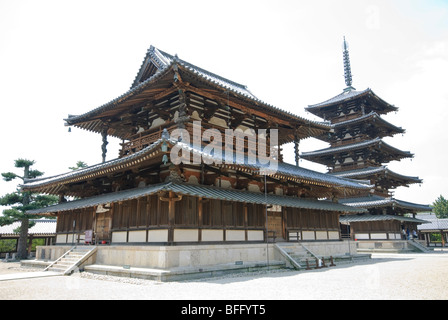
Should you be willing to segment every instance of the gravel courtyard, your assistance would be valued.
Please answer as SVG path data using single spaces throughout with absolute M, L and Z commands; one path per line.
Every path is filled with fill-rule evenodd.
M 86 273 L 76 274 L 69 277 L 61 276 L 0 281 L 0 300 L 31 299 L 55 300 L 86 299 L 125 299 L 138 300 L 142 299 L 177 300 L 183 299 L 192 300 L 267 300 L 330 299 L 419 299 L 444 300 L 448 299 L 448 253 L 417 253 L 415 254 L 373 254 L 371 261 L 341 265 L 334 267 L 305 271 L 291 271 L 287 270 L 233 275 L 222 277 L 190 281 L 161 283 L 156 281 L 99 276 Z M 20 263 L 8 262 L 0 262 L 0 275 L 9 273 L 32 272 L 28 269 L 20 268 Z

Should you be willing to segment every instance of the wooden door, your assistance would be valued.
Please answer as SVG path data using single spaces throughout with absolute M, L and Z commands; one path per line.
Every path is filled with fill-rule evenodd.
M 275 235 L 277 240 L 283 240 L 283 226 L 282 213 L 280 212 L 268 212 L 268 231 L 275 231 Z
M 112 215 L 110 211 L 106 212 L 96 213 L 96 228 L 95 232 L 96 236 L 96 241 L 97 243 L 101 243 L 103 241 L 110 243 L 111 237 Z

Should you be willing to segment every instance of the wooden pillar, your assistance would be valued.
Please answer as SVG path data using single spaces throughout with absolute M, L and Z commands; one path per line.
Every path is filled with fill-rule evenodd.
M 137 209 L 136 220 L 136 226 L 139 227 L 140 227 L 140 224 L 139 224 L 141 220 L 141 198 L 138 198 L 137 201 L 137 206 L 136 211 Z
M 445 241 L 444 234 L 443 230 L 440 230 L 441 236 L 441 242 L 443 248 L 445 245 Z
M 96 211 L 98 206 L 94 206 L 93 208 L 92 215 L 93 213 L 92 228 L 92 234 L 95 244 L 98 244 L 97 233 L 97 226 Z
M 198 241 L 201 242 L 202 240 L 202 235 L 203 217 L 203 198 L 199 196 L 198 201 L 197 207 L 198 211 Z
M 146 198 L 145 210 L 146 214 L 146 223 L 145 227 L 146 229 L 146 233 L 145 242 L 147 243 L 149 239 L 149 227 L 152 222 L 153 224 L 153 221 L 150 221 L 151 215 L 150 216 L 151 205 L 150 201 L 150 197 L 149 194 Z
M 169 197 L 168 204 L 169 202 L 168 217 L 169 229 L 168 238 L 168 242 L 172 243 L 174 240 L 174 234 L 175 214 L 175 203 L 173 200 L 174 194 L 171 190 L 169 193 Z
M 248 210 L 247 203 L 245 203 L 243 204 L 244 216 L 244 221 L 245 237 L 245 241 L 248 241 L 248 229 L 247 231 L 248 225 Z
M 287 231 L 286 233 L 287 225 L 287 214 L 285 209 L 282 205 L 281 209 L 282 208 L 281 212 L 282 218 L 282 235 L 281 235 L 283 239 L 287 240 L 288 238 Z
M 177 196 L 174 192 L 170 191 L 169 190 L 169 194 L 168 198 L 160 196 L 160 201 L 164 201 L 168 202 L 168 223 L 169 227 L 168 232 L 168 242 L 173 244 L 174 240 L 174 235 L 175 215 L 175 202 L 182 200 L 182 196 Z

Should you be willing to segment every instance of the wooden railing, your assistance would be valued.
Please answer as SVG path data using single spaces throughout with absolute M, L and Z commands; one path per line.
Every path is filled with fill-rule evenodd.
M 142 132 L 133 136 L 129 142 L 125 142 L 121 144 L 120 157 L 125 157 L 141 150 L 160 139 L 165 128 L 171 134 L 174 129 L 179 129 L 175 124 L 170 126 L 160 126 L 160 127 Z M 224 128 L 202 123 L 200 127 L 201 141 L 201 145 L 204 146 L 210 144 L 209 139 L 204 137 L 204 132 L 209 129 L 215 129 L 220 132 L 222 141 L 221 142 L 223 146 L 226 146 L 226 139 L 229 139 L 233 141 L 233 151 L 238 146 L 243 146 L 243 152 L 246 156 L 249 148 L 247 138 L 243 136 L 233 135 L 229 135 L 225 133 Z M 185 128 L 189 134 L 190 138 L 190 143 L 194 143 L 195 138 L 193 134 L 196 133 L 192 123 L 186 123 Z M 279 161 L 283 161 L 281 155 L 279 150 Z M 269 146 L 270 142 L 268 137 L 267 146 Z M 255 149 L 258 153 L 258 144 Z
M 170 132 L 178 127 L 175 126 L 169 126 L 167 127 L 161 126 L 155 129 L 145 131 L 137 134 L 133 136 L 129 142 L 125 142 L 121 144 L 122 148 L 120 152 L 120 157 L 124 157 L 139 151 L 150 145 L 160 139 L 165 128 Z

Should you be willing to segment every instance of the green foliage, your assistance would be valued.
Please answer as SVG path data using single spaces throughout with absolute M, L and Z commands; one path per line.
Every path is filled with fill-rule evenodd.
M 6 220 L 4 221 L 11 221 L 11 223 L 15 221 L 17 221 L 23 218 L 23 212 L 15 208 L 10 208 L 12 209 L 7 209 L 3 210 L 3 216 L 4 216 Z
M 441 194 L 438 199 L 433 203 L 433 210 L 436 215 L 436 217 L 440 219 L 447 218 L 448 218 L 448 200 L 446 200 Z
M 442 242 L 441 234 L 439 233 L 431 233 L 430 236 L 430 241 L 433 242 Z
M 13 252 L 15 251 L 16 245 L 17 240 L 13 239 L 0 239 L 0 252 Z
M 3 206 L 9 206 L 21 203 L 23 203 L 23 196 L 19 191 L 15 191 L 17 192 L 7 194 L 1 197 L 0 198 L 0 205 Z
M 10 208 L 3 211 L 3 216 L 0 216 L 0 225 L 5 225 L 19 220 L 31 218 L 30 216 L 26 214 L 26 211 L 45 207 L 54 204 L 58 202 L 58 197 L 54 196 L 33 194 L 18 189 L 14 192 L 0 197 L 0 206 L 9 206 Z M 6 181 L 11 181 L 16 178 L 26 179 L 27 178 L 34 178 L 43 175 L 43 173 L 37 170 L 30 170 L 30 166 L 35 163 L 35 161 L 24 159 L 17 159 L 15 162 L 15 167 L 24 168 L 24 173 L 23 177 L 11 172 L 2 173 L 3 179 Z M 32 216 L 32 218 L 36 218 L 36 216 Z
M 11 208 L 4 210 L 2 216 L 0 216 L 0 225 L 10 224 L 16 221 L 21 221 L 21 230 L 17 230 L 20 234 L 18 242 L 17 253 L 17 257 L 24 260 L 27 256 L 27 240 L 28 230 L 30 226 L 29 221 L 30 216 L 25 212 L 53 204 L 58 202 L 57 197 L 40 196 L 40 195 L 35 196 L 28 192 L 24 192 L 21 190 L 17 190 L 16 192 L 0 197 L 0 203 L 4 205 L 9 205 Z M 30 167 L 35 164 L 36 161 L 24 159 L 17 159 L 15 162 L 15 168 L 23 168 L 23 176 L 21 176 L 11 172 L 2 173 L 3 180 L 7 181 L 11 181 L 19 177 L 24 182 L 28 179 L 35 178 L 44 174 L 37 170 L 30 170 Z M 35 218 L 37 216 L 31 216 Z
M 45 174 L 44 173 L 38 170 L 30 170 L 28 176 L 28 178 L 33 179 L 41 176 Z
M 30 167 L 35 164 L 35 161 L 31 160 L 23 159 L 19 159 L 15 160 L 15 167 L 18 168 L 23 168 Z
M 25 193 L 19 190 L 14 193 L 7 194 L 0 198 L 0 205 L 7 206 L 11 206 L 11 208 L 3 211 L 3 216 L 11 218 L 15 221 L 20 220 L 24 218 L 35 218 L 35 215 L 29 216 L 26 211 L 42 208 L 59 202 L 58 196 L 33 194 L 28 194 L 28 203 L 26 204 L 23 203 L 24 195 Z
M 37 195 L 32 195 L 31 198 L 31 202 L 28 206 L 28 210 L 32 210 L 42 208 L 59 202 L 59 198 L 57 196 L 49 195 L 45 195 L 39 194 Z
M 3 226 L 8 225 L 14 222 L 15 220 L 11 217 L 8 215 L 3 215 L 5 216 L 0 216 L 0 227 Z M 6 211 L 5 209 L 4 213 Z M 8 210 L 10 210 L 9 208 Z
M 76 170 L 88 167 L 87 163 L 86 163 L 82 161 L 79 161 L 77 162 L 75 167 L 69 167 L 70 170 L 76 171 Z
M 3 176 L 3 180 L 8 182 L 20 177 L 14 173 L 10 172 L 8 172 L 0 174 Z
M 41 238 L 37 238 L 32 240 L 32 247 L 31 251 L 35 252 L 36 251 L 36 247 L 39 246 L 45 245 L 45 239 Z

